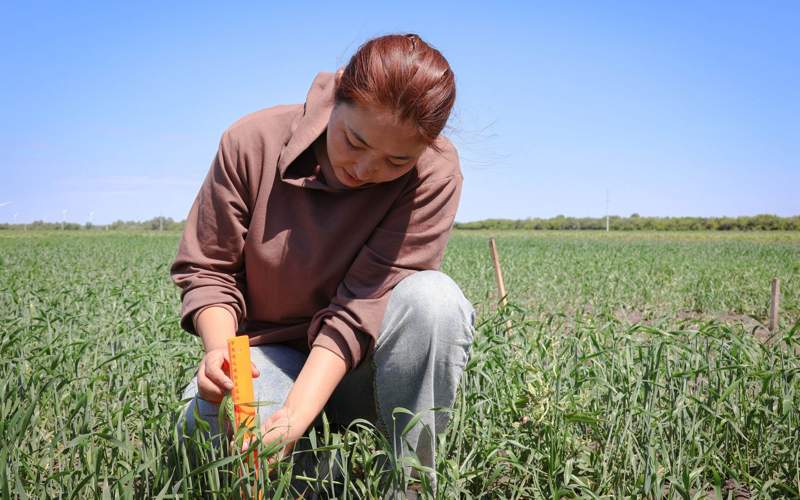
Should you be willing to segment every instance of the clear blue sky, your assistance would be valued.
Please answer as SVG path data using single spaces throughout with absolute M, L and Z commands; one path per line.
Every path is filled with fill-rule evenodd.
M 331 3 L 273 2 L 238 4 L 231 2 L 17 2 L 0 5 L 0 150 L 0 222 L 60 221 L 65 210 L 68 221 L 106 223 L 118 219 L 145 219 L 161 215 L 183 220 L 209 167 L 222 131 L 241 115 L 276 104 L 302 102 L 315 73 L 343 66 L 361 42 L 385 33 L 414 31 L 442 51 L 456 73 L 458 96 L 450 134 L 460 151 L 465 182 L 458 221 L 497 217 L 603 216 L 608 187 L 611 213 L 665 216 L 696 215 L 800 214 L 800 2 L 594 2 L 561 3 L 557 6 L 485 2 L 335 2 Z

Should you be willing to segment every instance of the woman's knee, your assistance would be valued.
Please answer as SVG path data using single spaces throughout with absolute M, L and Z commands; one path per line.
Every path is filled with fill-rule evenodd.
M 446 335 L 461 336 L 465 335 L 472 341 L 475 312 L 474 308 L 454 280 L 444 273 L 432 270 L 418 271 L 400 281 L 393 290 L 389 307 L 402 311 L 400 317 L 413 321 L 423 328 L 414 329 L 420 332 L 436 332 Z
M 417 377 L 425 368 L 434 364 L 450 366 L 460 373 L 468 359 L 474 336 L 474 307 L 464 296 L 457 284 L 446 274 L 436 271 L 420 271 L 404 279 L 396 286 L 390 299 L 376 348 L 375 363 L 379 370 L 384 366 L 392 366 L 394 375 Z
M 209 441 L 217 448 L 222 446 L 224 436 L 227 432 L 224 419 L 220 419 L 220 406 L 205 400 L 196 395 L 184 405 L 179 415 L 175 429 L 178 441 L 190 451 L 190 456 L 194 456 L 195 447 Z

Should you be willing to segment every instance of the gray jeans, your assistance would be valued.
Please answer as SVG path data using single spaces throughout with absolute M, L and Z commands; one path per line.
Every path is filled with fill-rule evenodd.
M 469 357 L 474 333 L 475 311 L 458 286 L 449 276 L 438 271 L 419 271 L 397 283 L 391 295 L 374 352 L 344 377 L 323 409 L 330 421 L 344 426 L 356 418 L 363 418 L 375 424 L 393 444 L 395 457 L 415 453 L 423 466 L 435 468 L 436 439 L 432 432 L 438 434 L 445 430 L 449 419 L 448 412 L 432 412 L 432 408 L 452 408 L 458 384 Z M 259 417 L 262 422 L 282 405 L 305 362 L 307 354 L 282 344 L 251 346 L 251 359 L 261 372 L 254 380 L 255 399 L 269 404 L 259 407 Z M 196 375 L 183 392 L 183 399 L 190 399 L 178 425 L 185 421 L 188 432 L 194 428 L 194 410 L 210 424 L 212 434 L 218 434 L 217 421 L 219 406 L 198 397 Z M 415 414 L 422 412 L 419 422 L 404 436 L 399 435 L 413 417 L 405 412 L 392 412 L 399 406 Z

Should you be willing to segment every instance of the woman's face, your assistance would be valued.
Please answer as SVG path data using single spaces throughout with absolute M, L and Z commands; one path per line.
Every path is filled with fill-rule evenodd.
M 357 187 L 370 183 L 378 183 L 391 181 L 403 175 L 412 169 L 428 145 L 421 140 L 414 126 L 406 122 L 398 121 L 392 113 L 384 109 L 339 103 L 334 107 L 328 122 L 326 142 L 328 160 L 338 180 L 347 187 Z

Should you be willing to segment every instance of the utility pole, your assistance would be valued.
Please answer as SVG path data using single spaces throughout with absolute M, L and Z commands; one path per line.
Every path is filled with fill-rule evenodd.
M 607 188 L 606 191 L 606 232 L 609 232 L 610 228 L 609 219 L 609 193 Z
M 62 213 L 61 229 L 63 232 L 64 228 L 64 224 L 66 216 L 67 210 L 63 208 Z

